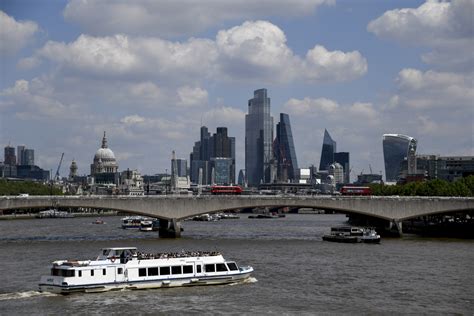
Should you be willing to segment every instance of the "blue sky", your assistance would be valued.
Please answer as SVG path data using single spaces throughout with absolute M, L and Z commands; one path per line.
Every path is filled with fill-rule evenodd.
M 67 167 L 74 158 L 78 164 L 80 174 L 87 174 L 104 130 L 108 132 L 109 146 L 115 153 L 121 169 L 137 169 L 146 175 L 168 170 L 172 150 L 176 150 L 178 157 L 188 158 L 193 144 L 198 138 L 201 121 L 213 131 L 218 126 L 229 126 L 229 134 L 237 139 L 237 168 L 244 166 L 244 117 L 254 89 L 268 88 L 275 124 L 281 111 L 290 114 L 299 166 L 318 165 L 325 127 L 337 142 L 338 150 L 351 152 L 352 177 L 371 166 L 375 172 L 383 171 L 382 133 L 402 133 L 418 138 L 418 153 L 449 155 L 473 155 L 473 100 L 474 2 L 470 0 L 444 1 L 311 0 L 237 1 L 113 1 L 79 0 L 63 1 L 3 0 L 0 4 L 0 144 L 25 145 L 35 149 L 37 165 L 54 170 L 63 151 Z

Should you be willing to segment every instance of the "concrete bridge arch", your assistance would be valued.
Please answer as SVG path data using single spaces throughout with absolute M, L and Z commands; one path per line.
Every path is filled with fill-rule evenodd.
M 275 196 L 252 195 L 232 196 L 213 196 L 209 195 L 197 196 L 187 196 L 170 195 L 162 196 L 65 196 L 0 197 L 0 210 L 28 208 L 50 207 L 54 203 L 57 207 L 72 208 L 84 207 L 98 209 L 108 209 L 154 217 L 162 219 L 163 225 L 163 231 L 170 230 L 172 234 L 179 234 L 179 222 L 186 218 L 206 213 L 212 213 L 227 210 L 260 207 L 304 207 L 331 210 L 383 219 L 397 223 L 407 219 L 422 216 L 449 212 L 474 210 L 474 198 L 416 197 L 377 197 L 373 196 L 365 197 L 343 196 L 291 196 L 287 195 Z

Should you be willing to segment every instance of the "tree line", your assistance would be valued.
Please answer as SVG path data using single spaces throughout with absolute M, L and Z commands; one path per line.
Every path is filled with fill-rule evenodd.
M 61 195 L 63 194 L 61 189 L 50 185 L 37 182 L 29 181 L 9 181 L 4 179 L 0 179 L 0 195 L 17 195 L 21 194 L 38 195 Z
M 438 179 L 422 182 L 412 182 L 404 184 L 391 185 L 377 184 L 371 184 L 372 194 L 382 196 L 398 195 L 401 196 L 456 196 L 467 197 L 474 196 L 474 175 L 472 175 L 453 182 L 450 182 Z

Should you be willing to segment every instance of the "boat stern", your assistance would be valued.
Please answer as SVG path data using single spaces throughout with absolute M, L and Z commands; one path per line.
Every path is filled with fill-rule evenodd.
M 48 275 L 46 276 L 42 276 L 38 285 L 39 285 L 39 291 L 42 292 L 48 292 L 52 293 L 61 294 L 67 292 L 68 286 L 68 285 L 64 278 L 62 277 Z

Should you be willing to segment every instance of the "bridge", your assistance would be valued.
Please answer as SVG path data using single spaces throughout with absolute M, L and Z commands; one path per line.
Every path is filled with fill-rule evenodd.
M 160 237 L 180 237 L 180 221 L 193 216 L 230 210 L 267 207 L 272 208 L 288 207 L 293 208 L 311 208 L 329 210 L 350 214 L 356 214 L 386 220 L 400 233 L 402 232 L 401 221 L 422 216 L 453 212 L 474 210 L 474 198 L 454 197 L 387 197 L 369 196 L 365 197 L 345 196 L 326 196 L 322 195 L 306 196 L 300 196 L 278 195 L 274 196 L 256 195 L 226 196 L 215 196 L 209 195 L 193 196 L 164 195 L 160 196 L 38 196 L 18 197 L 4 196 L 0 197 L 0 210 L 38 208 L 47 208 L 53 205 L 57 208 L 85 208 L 115 210 L 140 215 L 160 218 Z

